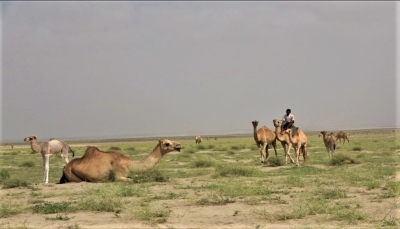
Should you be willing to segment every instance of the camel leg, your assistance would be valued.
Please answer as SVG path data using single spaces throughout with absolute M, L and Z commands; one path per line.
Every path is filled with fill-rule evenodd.
M 307 155 L 308 157 L 307 152 L 306 145 L 304 145 L 303 147 L 302 145 L 303 157 L 304 161 L 303 165 L 306 165 L 307 161 Z
M 266 144 L 265 142 L 263 145 L 263 148 L 261 152 L 262 156 L 262 162 L 263 166 L 265 164 L 267 159 L 266 160 L 267 155 L 266 157 L 268 146 L 267 142 Z
M 42 154 L 43 164 L 43 183 L 47 184 L 48 183 L 49 167 L 49 160 L 50 154 Z
M 269 158 L 269 154 L 268 150 L 269 148 L 269 144 L 266 144 L 265 151 L 264 150 L 265 154 L 265 162 L 266 164 Z
M 293 146 L 295 150 L 296 154 L 296 166 L 299 166 L 299 162 L 300 152 L 300 148 L 298 145 L 297 147 Z
M 282 144 L 283 147 L 285 151 L 285 162 L 287 165 L 287 160 L 289 156 L 290 159 L 292 164 L 293 162 L 294 164 L 294 160 L 290 155 L 290 150 L 292 146 L 292 144 L 288 144 L 288 148 L 286 151 L 286 148 L 284 144 Z
M 276 157 L 278 157 L 278 156 L 276 148 L 276 141 L 275 139 L 272 143 L 273 148 L 275 152 Z

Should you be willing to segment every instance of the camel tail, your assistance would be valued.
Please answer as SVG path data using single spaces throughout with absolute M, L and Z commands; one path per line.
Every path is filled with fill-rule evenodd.
M 71 148 L 70 146 L 69 149 L 72 153 L 73 158 L 75 154 L 74 152 Z
M 336 144 L 337 143 L 333 144 L 333 149 L 336 150 Z

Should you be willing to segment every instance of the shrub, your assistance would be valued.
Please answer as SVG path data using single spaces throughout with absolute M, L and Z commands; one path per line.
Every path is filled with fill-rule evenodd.
M 128 151 L 135 151 L 136 149 L 135 148 L 131 146 L 131 147 L 126 148 L 125 150 Z
M 272 167 L 274 167 L 283 166 L 284 164 L 284 163 L 283 159 L 278 157 L 273 156 L 269 158 L 268 161 L 268 165 Z
M 50 214 L 63 212 L 67 212 L 70 208 L 70 203 L 66 202 L 52 203 L 44 202 L 46 203 L 43 203 L 35 205 L 32 207 L 33 213 L 44 214 Z
M 337 153 L 332 156 L 332 160 L 328 163 L 331 165 L 335 165 L 352 164 L 357 164 L 361 163 L 348 155 L 341 153 Z
M 28 187 L 30 184 L 26 181 L 22 181 L 18 179 L 8 179 L 2 182 L 3 186 L 3 189 L 11 188 L 22 187 Z
M 133 183 L 137 183 L 156 182 L 165 182 L 169 181 L 169 177 L 167 176 L 157 169 L 150 169 L 150 170 L 138 172 L 133 172 L 133 171 L 129 173 L 129 177 L 131 178 Z
M 34 167 L 35 166 L 35 162 L 33 161 L 26 161 L 22 163 L 21 166 L 22 167 Z
M 209 160 L 200 159 L 196 160 L 191 163 L 191 167 L 194 168 L 202 168 L 211 167 L 213 164 L 214 163 L 210 160 Z
M 10 174 L 8 170 L 6 169 L 1 169 L 0 172 L 0 183 L 4 183 L 4 181 L 8 180 L 10 178 Z
M 122 149 L 119 147 L 115 146 L 111 146 L 111 148 L 110 146 L 108 150 L 113 151 L 119 151 Z
M 256 169 L 252 167 L 250 168 L 241 166 L 233 165 L 218 165 L 220 166 L 217 166 L 215 173 L 216 172 L 215 176 L 221 176 L 225 177 L 232 176 L 248 176 L 248 177 L 252 176 L 256 173 Z

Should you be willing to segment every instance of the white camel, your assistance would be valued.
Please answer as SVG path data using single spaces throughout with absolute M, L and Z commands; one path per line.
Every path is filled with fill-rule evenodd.
M 68 153 L 69 149 L 72 153 L 72 154 L 74 158 L 74 151 L 70 148 L 66 142 L 53 138 L 49 139 L 49 140 L 42 143 L 43 144 L 38 145 L 37 141 L 37 137 L 32 135 L 28 137 L 24 138 L 24 141 L 30 143 L 31 148 L 34 152 L 41 153 L 43 162 L 43 183 L 47 184 L 48 183 L 49 173 L 49 159 L 51 154 L 56 154 L 60 152 L 61 152 L 61 156 L 65 161 L 66 165 L 69 161 L 68 157 Z

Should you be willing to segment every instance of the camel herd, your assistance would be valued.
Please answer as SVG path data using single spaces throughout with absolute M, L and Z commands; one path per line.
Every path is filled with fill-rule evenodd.
M 166 139 L 160 139 L 153 151 L 145 158 L 139 161 L 133 160 L 118 152 L 104 152 L 95 147 L 88 147 L 81 158 L 75 158 L 69 161 L 67 152 L 71 151 L 74 158 L 74 151 L 70 148 L 66 142 L 53 138 L 46 141 L 39 145 L 36 136 L 32 135 L 23 139 L 30 144 L 31 148 L 34 152 L 41 153 L 43 161 L 43 183 L 47 184 L 49 179 L 49 161 L 50 155 L 60 153 L 66 164 L 63 170 L 63 174 L 59 183 L 76 182 L 86 181 L 89 182 L 99 182 L 113 179 L 124 181 L 129 180 L 128 175 L 130 171 L 142 171 L 147 170 L 155 166 L 161 159 L 166 154 L 173 151 L 180 151 L 182 147 L 180 143 Z M 268 161 L 269 155 L 268 149 L 271 144 L 277 158 L 276 141 L 280 141 L 285 153 L 285 163 L 288 164 L 288 158 L 298 166 L 300 155 L 303 155 L 304 165 L 307 163 L 307 137 L 303 131 L 297 127 L 293 129 L 291 128 L 281 132 L 281 122 L 274 118 L 273 123 L 275 130 L 273 131 L 264 126 L 257 128 L 259 122 L 256 120 L 252 121 L 254 137 L 257 146 L 260 152 L 260 160 L 263 165 Z M 331 155 L 335 153 L 337 139 L 341 144 L 341 138 L 345 144 L 346 139 L 350 143 L 348 138 L 349 133 L 340 132 L 337 134 L 331 133 L 329 134 L 325 131 L 321 131 L 319 136 L 321 136 L 331 161 Z M 200 136 L 195 136 L 195 144 L 202 144 L 203 140 Z M 292 146 L 296 154 L 296 163 L 291 156 L 290 150 Z

